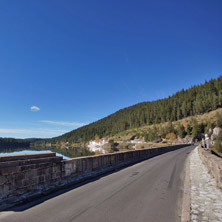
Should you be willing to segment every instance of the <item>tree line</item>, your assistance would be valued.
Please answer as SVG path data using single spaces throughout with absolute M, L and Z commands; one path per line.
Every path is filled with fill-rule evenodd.
M 25 140 L 21 139 L 7 138 L 0 138 L 0 151 L 1 149 L 10 148 L 14 148 L 23 147 L 23 148 L 31 146 L 30 145 L 30 141 Z

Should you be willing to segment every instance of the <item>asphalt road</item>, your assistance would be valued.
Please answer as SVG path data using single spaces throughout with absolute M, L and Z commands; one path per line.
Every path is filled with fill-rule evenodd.
M 185 169 L 184 169 L 186 157 L 194 147 L 190 146 L 155 157 L 123 169 L 95 180 L 89 182 L 81 186 L 72 187 L 72 189 L 61 191 L 58 193 L 31 203 L 5 211 L 0 213 L 0 221 L 3 222 L 94 222 L 175 222 L 180 221 Z

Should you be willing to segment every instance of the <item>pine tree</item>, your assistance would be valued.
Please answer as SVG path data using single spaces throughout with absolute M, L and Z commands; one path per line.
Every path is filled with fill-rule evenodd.
M 177 127 L 177 131 L 176 129 L 177 133 L 177 135 L 182 138 L 184 138 L 186 134 L 185 130 L 185 126 L 184 128 L 183 124 L 179 123 Z
M 187 135 L 191 135 L 192 129 L 193 128 L 189 125 L 191 124 L 187 124 L 186 131 Z
M 192 133 L 192 135 L 195 139 L 197 137 L 199 132 L 199 128 L 198 123 L 196 119 L 194 119 L 193 122 Z

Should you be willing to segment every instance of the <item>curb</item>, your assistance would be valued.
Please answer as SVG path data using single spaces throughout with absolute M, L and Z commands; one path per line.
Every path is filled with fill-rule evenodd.
M 191 194 L 190 185 L 191 187 L 190 180 L 190 156 L 192 155 L 193 151 L 194 150 L 192 150 L 188 157 L 186 161 L 185 170 L 185 176 L 184 189 L 183 196 L 182 209 L 181 218 L 181 222 L 190 222 L 191 220 L 190 216 L 191 212 Z

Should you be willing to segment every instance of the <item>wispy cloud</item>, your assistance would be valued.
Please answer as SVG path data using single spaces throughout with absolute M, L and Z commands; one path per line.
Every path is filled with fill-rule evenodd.
M 39 128 L 40 129 L 16 129 L 0 128 L 0 136 L 15 137 L 23 138 L 34 137 L 38 137 L 45 138 L 54 136 L 58 136 L 67 132 L 67 130 L 60 130 Z
M 72 122 L 58 121 L 45 120 L 41 120 L 40 122 L 53 125 L 67 126 L 76 127 L 80 127 L 86 125 L 85 123 Z
M 36 112 L 40 110 L 40 108 L 36 106 L 31 106 L 30 109 L 32 112 Z

